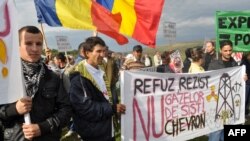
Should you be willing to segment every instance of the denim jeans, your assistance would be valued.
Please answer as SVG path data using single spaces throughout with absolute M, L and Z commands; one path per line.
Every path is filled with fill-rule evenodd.
M 209 134 L 209 138 L 208 141 L 224 141 L 224 129 L 220 130 L 213 132 Z

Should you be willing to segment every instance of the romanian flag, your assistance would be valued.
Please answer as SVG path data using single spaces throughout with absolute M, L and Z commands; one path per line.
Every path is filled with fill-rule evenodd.
M 107 9 L 113 14 L 117 13 L 121 13 L 122 19 L 121 25 L 119 29 L 119 32 L 126 35 L 131 37 L 144 44 L 149 46 L 154 47 L 156 43 L 156 35 L 158 28 L 159 23 L 162 10 L 164 4 L 164 0 L 96 0 L 96 1 Z
M 122 18 L 120 13 L 113 14 L 107 9 L 96 2 L 92 0 L 35 0 L 35 4 L 37 13 L 38 21 L 41 23 L 46 23 L 50 26 L 60 26 L 75 29 L 97 30 L 97 31 L 107 35 L 112 38 L 113 38 L 120 44 L 124 44 L 128 42 L 128 40 L 126 37 L 119 33 L 119 31 L 121 24 Z

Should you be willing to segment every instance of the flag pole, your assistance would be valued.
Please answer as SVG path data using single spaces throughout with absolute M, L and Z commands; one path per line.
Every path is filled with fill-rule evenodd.
M 69 57 L 67 53 L 67 51 L 65 51 L 65 54 L 67 62 L 66 67 L 70 65 L 69 61 Z
M 97 37 L 98 35 L 98 31 L 94 30 L 96 31 L 93 31 L 93 37 Z
M 49 49 L 48 46 L 47 42 L 44 31 L 42 23 L 40 23 L 41 29 L 45 43 L 45 50 L 48 50 Z

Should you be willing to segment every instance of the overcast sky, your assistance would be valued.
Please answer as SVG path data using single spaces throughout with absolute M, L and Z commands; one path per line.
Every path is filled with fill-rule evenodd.
M 157 45 L 163 45 L 168 44 L 168 40 L 164 37 L 163 30 L 163 22 L 168 21 L 175 22 L 176 24 L 177 35 L 176 40 L 179 41 L 186 41 L 201 40 L 215 38 L 215 12 L 220 11 L 249 10 L 250 6 L 249 0 L 165 0 L 165 2 L 157 35 Z M 47 39 L 48 44 L 50 48 L 56 48 L 56 42 L 55 35 L 63 35 L 68 36 L 71 44 L 72 48 L 77 49 L 78 45 L 87 37 L 92 35 L 92 31 L 83 31 L 69 30 L 62 28 L 49 27 L 44 24 L 45 35 Z M 19 26 L 30 25 L 37 25 L 40 29 L 40 25 L 37 23 L 37 19 L 33 0 L 15 0 L 18 12 L 19 22 Z M 133 45 L 140 44 L 134 40 L 130 38 L 129 44 L 124 45 L 120 46 L 112 39 L 101 34 L 99 34 L 105 41 L 111 50 L 118 51 L 130 51 Z

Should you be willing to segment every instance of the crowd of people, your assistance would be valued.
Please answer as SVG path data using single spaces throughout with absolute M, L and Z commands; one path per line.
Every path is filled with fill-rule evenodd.
M 181 70 L 176 71 L 175 67 L 177 63 L 170 58 L 173 51 L 156 52 L 152 59 L 149 54 L 143 54 L 143 47 L 140 45 L 135 45 L 131 53 L 125 57 L 121 57 L 114 58 L 113 53 L 100 37 L 90 37 L 80 44 L 78 48 L 78 56 L 75 58 L 66 56 L 62 53 L 53 55 L 50 49 L 45 49 L 46 57 L 45 61 L 41 58 L 43 47 L 43 36 L 40 30 L 34 26 L 25 26 L 19 30 L 19 50 L 21 58 L 24 79 L 24 83 L 27 96 L 19 99 L 15 102 L 7 104 L 0 105 L 0 125 L 1 129 L 0 136 L 0 140 L 22 141 L 27 140 L 39 141 L 50 140 L 56 141 L 61 139 L 62 135 L 61 133 L 63 128 L 68 127 L 69 131 L 64 137 L 71 136 L 74 131 L 84 141 L 115 141 L 115 131 L 119 130 L 120 118 L 126 111 L 126 106 L 119 101 L 119 72 L 125 70 L 136 70 L 148 67 L 155 67 L 157 72 L 162 73 L 197 73 L 206 71 L 232 67 L 239 65 L 232 57 L 233 49 L 232 41 L 227 40 L 220 42 L 220 55 L 216 57 L 215 45 L 213 41 L 207 41 L 204 48 L 188 48 L 185 52 L 186 57 L 183 63 Z M 243 78 L 246 80 L 246 115 L 248 115 L 250 84 L 250 80 L 247 79 L 250 74 L 250 53 L 246 53 L 243 57 L 240 65 L 246 65 L 246 77 Z M 224 140 L 223 130 L 212 132 L 209 136 L 209 141 L 217 141 Z M 24 115 L 30 113 L 31 124 L 26 124 L 24 120 Z

